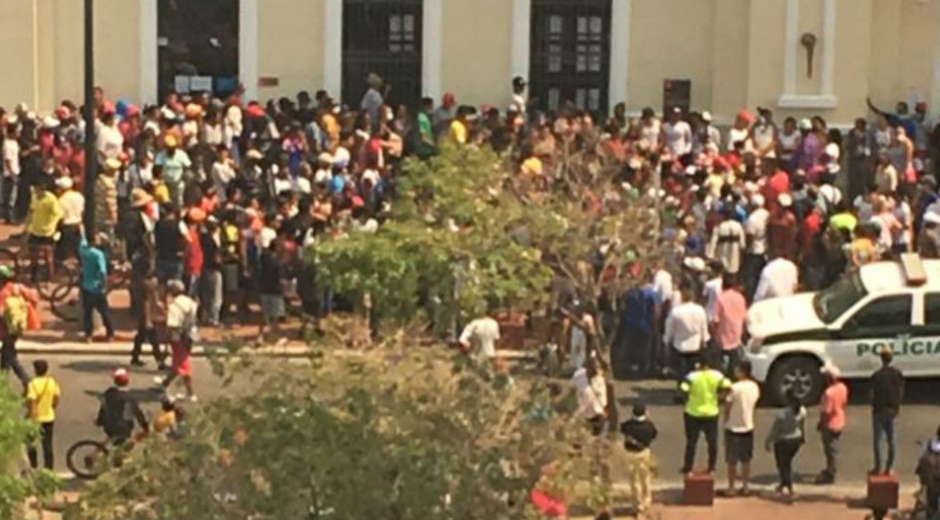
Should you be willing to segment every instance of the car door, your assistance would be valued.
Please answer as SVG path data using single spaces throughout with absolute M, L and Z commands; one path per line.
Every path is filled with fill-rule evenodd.
M 899 294 L 873 298 L 854 312 L 843 324 L 837 335 L 837 339 L 829 347 L 829 355 L 847 377 L 866 377 L 872 373 L 880 366 L 879 353 L 883 348 L 891 348 L 900 353 L 912 330 L 913 308 L 913 299 L 911 294 Z M 904 370 L 905 356 L 899 354 L 897 362 L 900 369 Z
M 922 376 L 932 376 L 940 374 L 940 321 L 940 293 L 925 293 L 923 306 L 924 312 L 923 319 L 912 328 L 910 337 L 904 348 L 904 357 L 906 362 L 901 368 L 906 374 Z

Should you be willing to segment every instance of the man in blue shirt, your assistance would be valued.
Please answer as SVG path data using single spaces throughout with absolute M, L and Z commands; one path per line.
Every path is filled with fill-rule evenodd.
M 93 330 L 92 311 L 97 310 L 106 329 L 107 341 L 112 341 L 114 336 L 114 328 L 111 320 L 106 288 L 108 268 L 106 256 L 102 250 L 98 247 L 95 238 L 90 243 L 87 238 L 83 238 L 79 251 L 82 269 L 80 285 L 83 310 L 83 323 L 86 340 L 90 343 L 93 339 Z
M 641 286 L 636 286 L 628 290 L 622 297 L 620 304 L 621 313 L 611 352 L 614 376 L 619 379 L 625 378 L 629 372 L 641 376 L 650 374 L 653 369 L 653 330 L 655 319 L 656 295 L 652 285 L 648 283 Z

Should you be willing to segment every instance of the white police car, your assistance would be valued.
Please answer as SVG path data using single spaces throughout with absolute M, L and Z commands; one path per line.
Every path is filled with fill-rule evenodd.
M 747 327 L 750 337 L 745 354 L 752 364 L 754 377 L 764 385 L 764 392 L 774 403 L 781 403 L 790 388 L 805 402 L 817 402 L 824 384 L 820 369 L 826 362 L 837 366 L 845 379 L 868 378 L 881 365 L 878 354 L 882 348 L 892 348 L 895 353 L 895 365 L 908 377 L 931 377 L 940 375 L 940 260 L 921 260 L 917 254 L 904 254 L 900 261 L 875 262 L 861 267 L 823 291 L 770 299 L 755 303 L 748 312 Z

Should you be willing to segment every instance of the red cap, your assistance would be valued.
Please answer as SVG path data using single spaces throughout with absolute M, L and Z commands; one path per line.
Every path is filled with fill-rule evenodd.
M 57 118 L 62 119 L 68 118 L 70 116 L 70 112 L 68 108 L 64 106 L 61 106 L 56 109 L 55 114 Z
M 754 116 L 748 110 L 744 109 L 742 109 L 742 110 L 738 112 L 737 117 L 744 120 L 745 121 L 750 124 L 754 121 Z
M 113 372 L 112 376 L 114 383 L 118 386 L 126 386 L 129 384 L 130 376 L 129 372 L 123 368 L 118 368 Z
M 129 117 L 139 115 L 140 111 L 139 107 L 135 104 L 131 104 L 127 106 L 126 112 L 126 116 Z
M 107 114 L 115 114 L 116 112 L 115 105 L 109 101 L 105 101 L 102 105 L 102 113 Z

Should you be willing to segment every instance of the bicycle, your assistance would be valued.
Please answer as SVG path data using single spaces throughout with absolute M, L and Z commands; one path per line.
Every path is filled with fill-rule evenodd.
M 40 247 L 36 255 L 37 266 L 34 273 L 33 264 L 33 255 L 29 247 L 0 247 L 0 265 L 10 267 L 17 279 L 23 280 L 26 276 L 42 298 L 51 302 L 56 296 L 56 290 L 60 285 L 76 283 L 81 269 L 77 258 L 71 258 L 60 260 L 56 259 L 52 248 L 44 246 Z
M 101 441 L 91 439 L 81 440 L 72 445 L 66 452 L 66 464 L 69 470 L 77 477 L 84 480 L 94 480 L 112 468 L 118 468 L 122 465 L 123 456 L 132 449 L 135 444 L 140 442 L 147 437 L 147 432 L 141 432 L 121 444 L 115 444 L 113 439 L 108 439 Z

